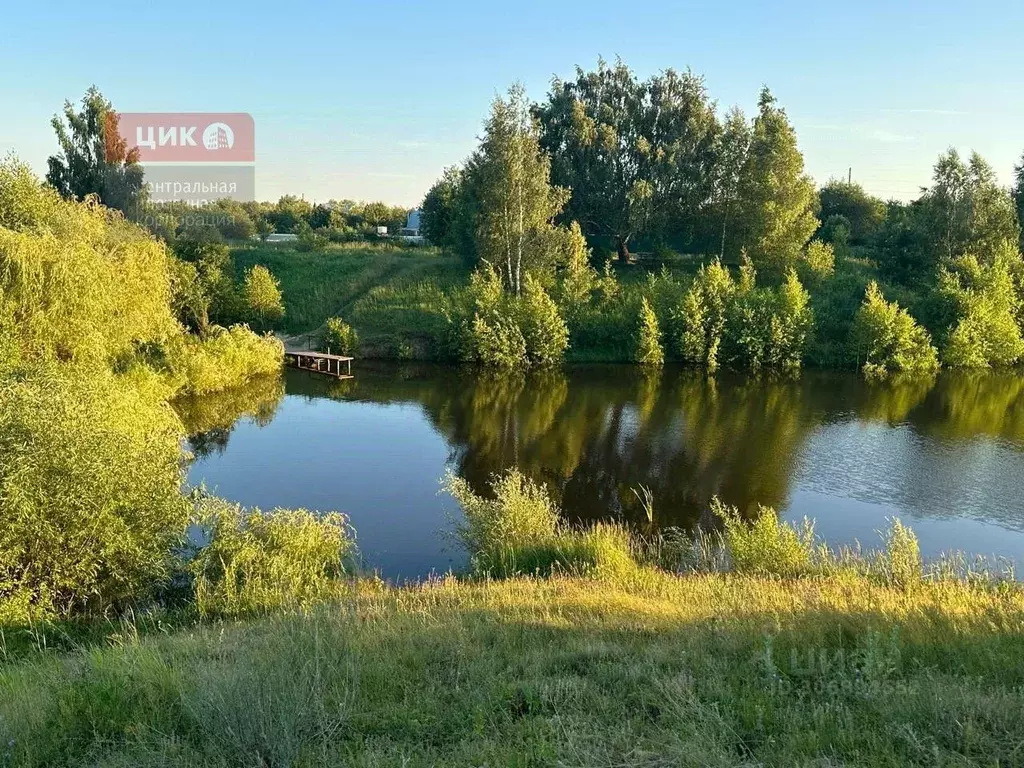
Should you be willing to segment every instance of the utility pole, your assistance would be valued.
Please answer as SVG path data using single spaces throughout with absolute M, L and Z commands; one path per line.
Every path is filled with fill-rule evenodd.
M 849 167 L 848 172 L 848 185 L 852 184 L 852 167 Z

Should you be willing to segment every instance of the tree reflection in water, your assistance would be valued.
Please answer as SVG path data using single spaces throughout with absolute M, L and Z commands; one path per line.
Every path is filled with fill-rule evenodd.
M 652 489 L 657 524 L 690 526 L 702 520 L 714 495 L 750 514 L 761 504 L 785 507 L 809 437 L 829 425 L 844 422 L 898 426 L 922 437 L 961 441 L 984 437 L 1024 444 L 1024 379 L 1013 373 L 978 375 L 945 373 L 935 378 L 869 383 L 855 375 L 807 371 L 797 378 L 750 377 L 723 373 L 713 377 L 692 369 L 672 368 L 652 372 L 631 366 L 584 366 L 514 375 L 463 368 L 413 364 L 391 365 L 363 361 L 354 380 L 341 382 L 297 371 L 286 371 L 288 395 L 386 403 L 417 403 L 448 444 L 453 469 L 483 493 L 491 475 L 514 466 L 546 484 L 572 520 L 617 519 L 640 522 L 646 518 L 633 489 L 642 485 Z M 183 418 L 203 436 L 192 440 L 197 453 L 224 444 L 234 419 L 246 414 L 271 419 L 282 387 L 263 384 L 182 407 Z

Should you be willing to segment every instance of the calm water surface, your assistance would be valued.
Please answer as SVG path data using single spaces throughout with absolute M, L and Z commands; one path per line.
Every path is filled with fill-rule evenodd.
M 340 382 L 297 371 L 234 392 L 180 404 L 196 458 L 190 469 L 190 481 L 247 505 L 345 511 L 351 518 L 365 563 L 390 578 L 412 578 L 463 566 L 466 558 L 447 534 L 458 511 L 452 499 L 439 493 L 439 480 L 449 468 L 482 490 L 490 474 L 514 465 L 547 484 L 569 519 L 641 521 L 644 515 L 631 489 L 643 484 L 652 490 L 659 525 L 710 526 L 707 505 L 715 494 L 752 515 L 760 504 L 774 506 L 788 519 L 815 518 L 818 532 L 830 542 L 876 546 L 887 517 L 898 515 L 916 530 L 926 557 L 952 549 L 1024 560 L 1024 376 L 944 374 L 932 383 L 870 385 L 851 374 L 805 372 L 797 381 L 721 376 L 712 379 L 693 371 L 669 368 L 653 376 L 628 366 L 577 367 L 518 378 L 438 366 L 360 363 L 354 381 Z

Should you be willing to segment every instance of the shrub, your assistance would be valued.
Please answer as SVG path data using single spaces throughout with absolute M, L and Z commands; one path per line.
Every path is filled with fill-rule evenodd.
M 238 385 L 255 376 L 279 372 L 283 364 L 283 344 L 273 336 L 255 334 L 245 326 L 233 326 L 229 329 L 214 327 L 206 338 L 201 340 L 187 335 L 179 335 L 169 342 L 166 351 L 166 361 L 175 385 L 184 394 L 202 394 L 220 391 Z
M 95 204 L 66 201 L 36 179 L 26 167 L 15 162 L 0 162 L 0 319 L 6 314 L 15 319 L 7 344 L 31 351 L 31 357 L 106 364 L 134 353 L 137 345 L 160 340 L 174 330 L 174 321 L 170 309 L 170 286 L 167 250 L 144 231 Z
M 568 329 L 555 304 L 538 280 L 531 273 L 526 275 L 523 295 L 519 297 L 505 293 L 499 276 L 494 270 L 480 269 L 472 275 L 467 297 L 472 306 L 473 317 L 465 326 L 461 343 L 463 358 L 490 366 L 512 369 L 538 365 L 548 365 L 561 361 L 568 343 Z
M 635 351 L 635 361 L 643 365 L 654 366 L 660 366 L 664 364 L 664 353 L 661 341 L 661 334 L 658 319 L 648 300 L 644 297 L 641 303 L 638 327 L 636 332 Z
M 149 594 L 170 573 L 172 548 L 183 539 L 189 510 L 181 495 L 180 422 L 152 389 L 133 385 L 107 372 L 88 372 L 76 366 L 46 365 L 0 381 L 0 544 L 0 614 L 17 604 L 17 612 L 39 615 L 62 615 L 77 609 L 116 607 Z
M 319 342 L 320 351 L 329 351 L 341 355 L 351 355 L 358 349 L 358 335 L 353 327 L 336 316 L 326 320 Z
M 713 372 L 718 366 L 728 309 L 737 289 L 729 272 L 717 259 L 709 265 L 702 265 L 675 314 L 676 323 L 680 330 L 677 341 L 680 357 L 687 362 L 702 364 Z
M 1006 243 L 995 255 L 990 265 L 982 265 L 974 255 L 963 255 L 950 266 L 940 269 L 939 290 L 954 307 L 957 320 L 948 338 L 944 352 L 945 362 L 956 367 L 977 368 L 1012 365 L 1024 356 L 1024 339 L 1016 318 L 1022 306 L 1014 279 L 1014 271 L 1021 268 L 1021 258 L 1013 245 Z
M 759 506 L 755 519 L 749 523 L 741 518 L 737 509 L 723 504 L 717 498 L 712 501 L 712 512 L 724 523 L 726 548 L 736 571 L 790 577 L 804 575 L 810 572 L 814 564 L 815 546 L 813 523 L 805 518 L 802 527 L 796 528 L 781 521 L 773 508 Z
M 801 366 L 803 355 L 813 324 L 809 293 L 802 286 L 794 269 L 790 269 L 783 283 L 778 289 L 752 287 L 753 274 L 744 277 L 727 321 L 728 336 L 730 344 L 730 359 L 754 370 L 766 369 L 793 370 Z
M 849 220 L 846 216 L 839 214 L 834 214 L 827 217 L 822 224 L 819 234 L 823 241 L 830 244 L 837 250 L 841 252 L 846 248 L 849 242 L 851 234 L 851 225 Z
M 870 376 L 883 376 L 890 373 L 930 373 L 938 367 L 937 352 L 927 331 L 916 323 L 909 313 L 895 302 L 886 302 L 876 282 L 872 281 L 867 288 L 863 302 L 856 315 L 853 331 L 854 344 L 858 351 L 858 358 L 864 357 L 863 372 Z
M 326 249 L 329 241 L 327 235 L 320 231 L 312 229 L 306 221 L 300 221 L 295 229 L 298 236 L 296 246 L 296 250 L 303 252 L 321 251 Z
M 446 490 L 459 502 L 464 514 L 464 521 L 458 528 L 459 538 L 474 559 L 474 564 L 479 570 L 490 571 L 497 569 L 503 573 L 515 572 L 515 566 L 509 560 L 517 550 L 537 546 L 553 539 L 558 527 L 558 511 L 544 487 L 536 484 L 514 469 L 507 473 L 493 478 L 490 487 L 493 498 L 484 498 L 476 494 L 465 479 L 449 473 L 446 482 Z
M 555 303 L 548 295 L 541 284 L 531 275 L 527 273 L 523 294 L 517 303 L 519 323 L 526 348 L 526 355 L 529 362 L 535 365 L 549 365 L 561 362 L 568 344 L 569 334 L 568 329 Z
M 242 289 L 242 296 L 245 302 L 248 316 L 262 327 L 266 327 L 267 323 L 281 319 L 284 315 L 284 308 L 279 283 L 270 271 L 264 265 L 254 265 L 245 274 Z
M 189 568 L 194 578 L 195 602 L 202 615 L 234 615 L 284 608 L 304 607 L 335 594 L 346 573 L 345 562 L 354 552 L 354 539 L 346 517 L 338 513 L 317 515 L 305 510 L 275 510 L 267 515 L 257 509 L 246 510 L 222 500 L 208 499 L 200 503 L 196 522 L 202 545 L 191 561 Z
M 819 284 L 833 275 L 835 271 L 835 258 L 833 246 L 820 240 L 814 240 L 809 243 L 802 256 L 800 263 L 801 270 L 804 274 L 806 280 L 813 284 Z

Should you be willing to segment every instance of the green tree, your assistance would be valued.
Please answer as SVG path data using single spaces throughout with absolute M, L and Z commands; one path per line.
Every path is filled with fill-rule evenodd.
M 267 323 L 280 319 L 285 314 L 279 282 L 265 266 L 256 264 L 245 273 L 242 291 L 243 298 L 251 317 L 257 320 L 261 327 L 266 327 Z
M 457 249 L 460 244 L 457 234 L 459 224 L 460 210 L 463 200 L 463 189 L 462 170 L 456 166 L 445 168 L 441 176 L 428 191 L 421 205 L 421 234 L 434 245 Z
M 783 273 L 797 262 L 804 247 L 819 226 L 815 213 L 817 196 L 812 180 L 805 174 L 803 157 L 798 148 L 795 133 L 784 110 L 778 106 L 775 98 L 766 87 L 761 92 L 758 115 L 755 121 L 739 188 L 740 206 L 742 217 L 743 241 L 755 265 L 764 265 L 776 272 Z
M 734 108 L 727 114 L 716 149 L 716 171 L 714 193 L 714 200 L 718 215 L 721 220 L 721 236 L 719 252 L 721 258 L 725 258 L 727 247 L 727 238 L 738 210 L 741 179 L 751 140 L 751 127 L 741 110 Z M 738 241 L 734 249 L 729 249 L 730 253 L 740 250 Z
M 858 360 L 864 359 L 863 372 L 869 376 L 882 376 L 893 373 L 930 373 L 938 367 L 937 352 L 927 331 L 916 323 L 913 317 L 896 302 L 886 302 L 876 281 L 871 281 L 866 290 L 864 300 L 856 315 L 853 330 L 853 341 L 858 353 Z
M 730 351 L 729 358 L 735 364 L 755 370 L 768 369 L 791 371 L 800 368 L 807 342 L 814 325 L 813 313 L 810 306 L 810 296 L 800 283 L 795 269 L 790 267 L 781 286 L 773 288 L 755 286 L 752 269 L 742 277 L 736 299 L 732 304 L 727 321 L 727 338 Z
M 843 216 L 848 227 L 849 241 L 855 244 L 863 244 L 869 242 L 876 234 L 886 216 L 886 205 L 882 200 L 867 193 L 860 184 L 832 179 L 819 191 L 820 205 L 820 219 L 827 223 L 832 216 Z
M 1012 194 L 1016 208 L 1018 225 L 1022 231 L 1020 242 L 1021 251 L 1024 251 L 1024 155 L 1022 155 L 1021 162 L 1014 167 L 1014 183 L 1012 189 Z
M 312 205 L 307 201 L 291 195 L 286 195 L 281 197 L 276 205 L 265 214 L 274 226 L 275 231 L 281 233 L 296 233 L 301 223 L 309 224 L 309 220 L 312 213 Z
M 636 331 L 635 354 L 635 361 L 646 366 L 660 366 L 664 364 L 664 353 L 659 322 L 657 316 L 645 296 L 641 302 L 638 326 Z
M 968 162 L 964 163 L 955 148 L 940 156 L 935 166 L 933 186 L 922 197 L 923 209 L 927 216 L 929 238 L 935 247 L 936 255 L 951 260 L 967 252 L 973 253 L 983 261 L 990 262 L 993 255 L 1004 241 L 1020 242 L 1020 228 L 1012 196 L 999 185 L 993 169 L 978 153 L 973 152 Z
M 702 266 L 677 311 L 675 317 L 679 332 L 677 344 L 680 357 L 687 362 L 703 365 L 712 372 L 718 367 L 728 311 L 738 287 L 727 269 L 717 259 L 710 264 Z
M 569 341 L 569 332 L 565 321 L 560 314 L 557 306 L 547 293 L 537 278 L 527 273 L 522 296 L 519 302 L 518 311 L 523 338 L 525 339 L 528 360 L 533 365 L 551 365 L 561 362 Z
M 477 227 L 477 251 L 481 260 L 498 270 L 507 290 L 517 295 L 521 294 L 526 271 L 553 268 L 555 254 L 551 253 L 547 235 L 568 197 L 568 190 L 550 184 L 550 161 L 539 145 L 537 127 L 530 115 L 524 89 L 517 84 L 510 89 L 507 98 L 494 100 L 480 147 L 469 162 L 466 173 L 470 176 L 479 202 L 479 219 Z
M 265 217 L 261 216 L 256 222 L 256 230 L 261 241 L 265 243 L 274 232 L 274 225 Z
M 939 290 L 954 307 L 956 319 L 947 339 L 943 355 L 945 362 L 954 367 L 978 368 L 1013 365 L 1024 356 L 1024 340 L 1018 320 L 1022 302 L 1013 276 L 1021 270 L 1021 258 L 1014 245 L 1007 241 L 996 252 L 990 264 L 982 263 L 973 253 L 961 256 L 940 269 Z
M 805 281 L 813 285 L 819 285 L 835 273 L 835 256 L 833 246 L 820 240 L 812 240 L 805 249 L 799 261 L 799 271 L 804 275 Z
M 580 222 L 587 236 L 609 238 L 623 261 L 629 258 L 629 244 L 636 236 L 673 228 L 692 235 L 716 182 L 713 163 L 718 125 L 713 105 L 708 98 L 703 81 L 696 75 L 667 70 L 641 83 L 621 60 L 611 67 L 600 59 L 596 70 L 587 72 L 578 67 L 574 81 L 554 80 L 547 100 L 535 110 L 542 127 L 542 146 L 552 155 L 552 177 L 555 183 L 573 189 L 565 216 Z
M 65 102 L 63 119 L 55 114 L 51 122 L 61 150 L 48 159 L 47 181 L 66 199 L 82 200 L 89 195 L 95 195 L 105 205 L 131 215 L 138 213 L 145 201 L 144 177 L 137 148 L 130 148 L 119 132 L 119 119 L 111 103 L 105 99 L 96 87 L 92 85 L 83 98 L 79 112 L 71 102 Z

